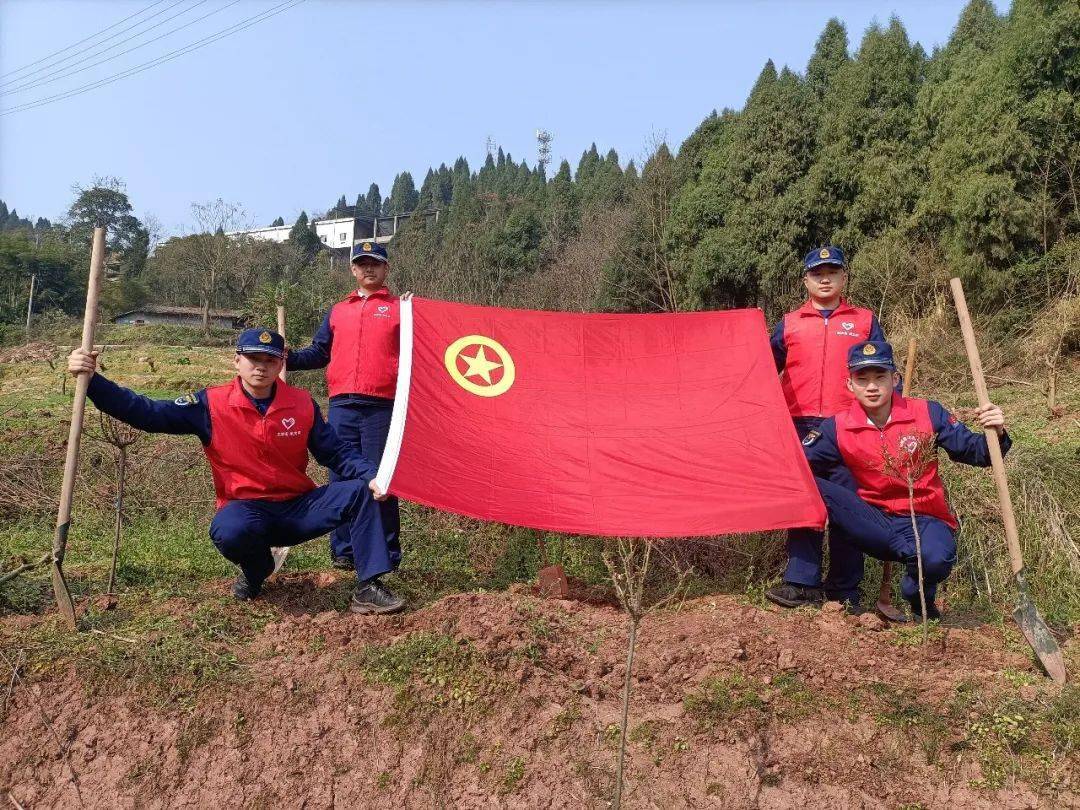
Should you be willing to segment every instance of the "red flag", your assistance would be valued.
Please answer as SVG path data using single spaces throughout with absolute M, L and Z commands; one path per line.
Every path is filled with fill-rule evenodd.
M 394 420 L 377 481 L 401 498 L 473 517 L 567 533 L 625 536 L 702 536 L 824 524 L 825 512 L 784 402 L 760 310 L 644 315 L 615 315 L 507 310 L 415 298 L 402 304 L 401 357 Z

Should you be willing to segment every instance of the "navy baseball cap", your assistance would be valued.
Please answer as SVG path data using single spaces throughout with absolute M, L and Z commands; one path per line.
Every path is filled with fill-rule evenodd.
M 822 265 L 835 265 L 845 269 L 847 268 L 845 258 L 842 250 L 838 247 L 830 245 L 813 250 L 808 253 L 804 259 L 804 272 Z
M 870 367 L 884 368 L 896 372 L 892 346 L 886 341 L 863 341 L 852 346 L 848 354 L 847 366 L 849 370 Z
M 357 261 L 363 258 L 368 257 L 384 263 L 388 263 L 388 257 L 386 249 L 382 246 L 373 241 L 364 241 L 354 245 L 351 252 L 351 261 Z
M 236 349 L 237 354 L 263 353 L 282 358 L 285 356 L 285 342 L 283 337 L 275 331 L 263 328 L 249 328 L 242 332 L 237 340 Z

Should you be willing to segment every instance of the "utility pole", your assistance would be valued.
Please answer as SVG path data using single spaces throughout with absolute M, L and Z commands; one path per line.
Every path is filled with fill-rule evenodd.
M 35 288 L 36 274 L 32 274 L 30 288 L 29 297 L 26 320 L 26 338 L 29 342 L 30 336 L 32 311 Z

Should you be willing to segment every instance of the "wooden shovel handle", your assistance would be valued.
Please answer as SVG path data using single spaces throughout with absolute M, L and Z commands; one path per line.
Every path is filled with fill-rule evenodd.
M 285 339 L 285 307 L 279 304 L 276 309 L 277 325 L 277 332 Z M 283 381 L 286 381 L 286 371 L 284 363 L 278 377 Z
M 998 434 L 992 427 L 984 430 L 988 445 L 992 467 L 1009 554 L 1014 574 L 1020 573 L 1024 568 L 1017 527 L 1008 486 Z M 990 403 L 978 347 L 960 278 L 952 278 L 950 282 L 979 405 L 984 406 Z
M 905 369 L 903 381 L 903 390 L 904 396 L 911 396 L 911 391 L 912 387 L 917 346 L 917 339 L 913 336 L 909 341 L 905 363 Z
M 72 500 L 79 455 L 86 396 L 91 374 L 80 374 L 76 379 L 63 478 L 57 521 L 57 527 L 65 526 L 70 520 Z M 98 314 L 98 303 L 105 252 L 105 228 L 96 227 L 93 234 L 92 253 L 83 325 L 81 348 L 88 352 L 92 351 Z M 65 547 L 54 547 L 54 557 L 62 563 Z

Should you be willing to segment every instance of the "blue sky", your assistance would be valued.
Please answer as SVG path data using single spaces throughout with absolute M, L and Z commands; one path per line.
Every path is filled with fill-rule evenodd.
M 242 204 L 255 225 L 325 209 L 343 192 L 351 201 L 374 180 L 387 194 L 396 171 L 410 170 L 419 185 L 428 167 L 464 155 L 475 170 L 483 162 L 487 138 L 534 163 L 536 128 L 552 131 L 554 158 L 575 162 L 590 143 L 617 150 L 623 162 L 642 157 L 657 136 L 676 147 L 713 108 L 740 107 L 766 59 L 802 70 L 828 17 L 837 16 L 846 24 L 853 50 L 867 26 L 898 13 L 911 36 L 930 50 L 947 39 L 965 2 L 958 0 L 790 2 L 360 2 L 310 0 L 207 47 L 110 85 L 41 107 L 0 116 L 0 197 L 24 215 L 60 218 L 72 199 L 71 186 L 101 174 L 122 177 L 139 216 L 154 215 L 167 235 L 190 225 L 190 204 L 220 198 Z M 152 0 L 0 0 L 0 74 L 7 74 L 148 7 Z M 180 17 L 116 49 L 123 50 L 212 11 L 214 16 L 110 62 L 50 84 L 0 96 L 0 110 L 68 90 L 143 63 L 277 5 L 277 0 L 184 0 L 143 27 L 191 8 Z M 178 1 L 165 0 L 109 34 Z M 1 79 L 12 90 L 28 71 Z

